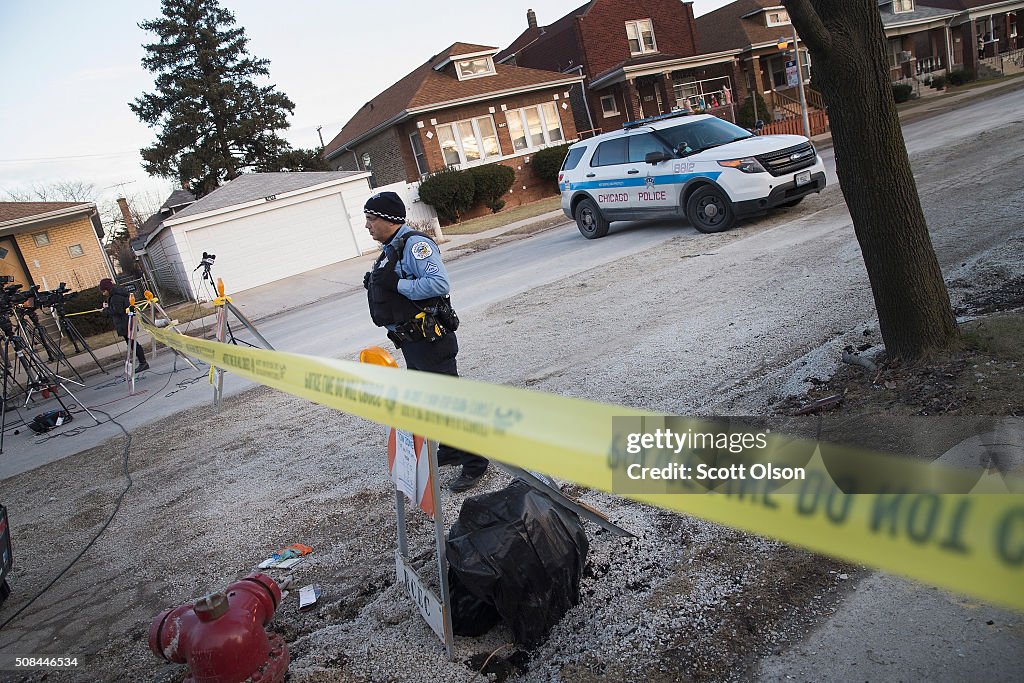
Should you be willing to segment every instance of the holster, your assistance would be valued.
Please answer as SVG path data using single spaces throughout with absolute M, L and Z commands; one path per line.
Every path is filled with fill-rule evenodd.
M 396 348 L 400 348 L 401 343 L 425 341 L 430 342 L 436 341 L 446 335 L 448 331 L 437 319 L 435 315 L 428 311 L 423 311 L 410 320 L 396 325 L 395 331 L 389 331 L 388 336 L 396 344 Z

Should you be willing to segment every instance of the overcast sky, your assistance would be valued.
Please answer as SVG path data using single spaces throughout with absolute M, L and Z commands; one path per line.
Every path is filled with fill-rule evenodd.
M 155 35 L 137 28 L 140 22 L 160 16 L 160 0 L 0 0 L 0 60 L 4 74 L 0 97 L 0 192 L 60 181 L 80 181 L 96 185 L 104 198 L 145 193 L 165 198 L 173 188 L 171 181 L 149 178 L 142 169 L 138 150 L 154 142 L 154 131 L 138 121 L 127 104 L 152 87 L 152 75 L 141 66 L 142 44 L 155 41 Z M 282 133 L 295 148 L 319 146 L 318 125 L 326 144 L 363 103 L 455 41 L 505 47 L 526 27 L 526 10 L 533 7 L 540 25 L 548 25 L 581 4 L 583 0 L 505 0 L 501 3 L 466 0 L 368 2 L 351 0 L 221 0 L 247 32 L 250 54 L 270 60 L 270 80 L 296 104 L 290 129 Z M 693 4 L 697 16 L 726 4 L 730 0 L 696 0 Z

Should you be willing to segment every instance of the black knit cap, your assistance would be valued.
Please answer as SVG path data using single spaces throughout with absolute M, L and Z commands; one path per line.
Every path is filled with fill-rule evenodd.
M 401 224 L 405 222 L 406 214 L 406 208 L 404 203 L 400 196 L 394 192 L 386 191 L 375 194 L 368 199 L 364 206 L 364 213 L 374 215 L 396 224 Z

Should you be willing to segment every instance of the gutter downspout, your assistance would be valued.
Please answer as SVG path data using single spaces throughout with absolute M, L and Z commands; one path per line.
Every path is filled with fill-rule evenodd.
M 589 125 L 592 133 L 595 128 L 591 113 L 587 96 L 587 88 L 585 80 L 579 83 L 581 89 L 581 93 Z M 583 65 L 579 65 L 574 69 L 583 77 Z

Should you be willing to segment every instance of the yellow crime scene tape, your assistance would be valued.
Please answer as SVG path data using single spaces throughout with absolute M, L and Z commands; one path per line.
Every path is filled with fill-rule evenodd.
M 890 572 L 1024 611 L 1024 486 L 1020 480 L 990 472 L 968 476 L 965 472 L 851 448 L 877 479 L 879 470 L 890 472 L 899 482 L 954 483 L 952 487 L 885 493 L 845 493 L 836 486 L 813 443 L 775 439 L 772 458 L 801 445 L 806 453 L 806 480 L 769 488 L 693 495 L 621 490 L 611 454 L 614 420 L 665 419 L 644 411 L 466 379 L 255 348 L 245 348 L 188 337 L 143 323 L 146 330 L 162 343 L 245 378 L 331 408 L 433 439 L 529 470 L 782 541 L 817 552 Z

